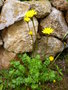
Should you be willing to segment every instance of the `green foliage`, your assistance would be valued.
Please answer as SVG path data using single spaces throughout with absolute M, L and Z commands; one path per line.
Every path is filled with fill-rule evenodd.
M 0 84 L 0 90 L 4 89 L 3 88 L 3 84 Z
M 38 55 L 34 58 L 29 57 L 27 54 L 22 54 L 24 55 L 19 54 L 18 56 L 21 60 L 21 62 L 19 61 L 11 61 L 11 67 L 7 70 L 1 70 L 0 73 L 0 90 L 28 90 L 26 89 L 31 88 L 33 90 L 42 90 L 42 85 L 44 85 L 46 81 L 47 82 L 53 82 L 53 80 L 59 81 L 63 78 L 61 78 L 62 75 L 61 70 L 56 64 L 56 69 L 57 69 L 56 71 L 49 68 L 50 62 L 49 58 L 46 58 L 44 62 L 43 63 L 40 59 L 40 56 Z

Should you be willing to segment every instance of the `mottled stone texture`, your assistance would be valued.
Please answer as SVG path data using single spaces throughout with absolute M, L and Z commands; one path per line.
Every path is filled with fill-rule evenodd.
M 4 2 L 4 0 L 0 0 L 0 7 L 3 6 Z
M 6 0 L 4 6 L 3 6 L 0 18 L 0 30 L 5 29 L 3 28 L 7 27 L 11 25 L 15 23 L 14 22 L 21 20 L 24 16 L 27 11 L 29 10 L 30 6 L 30 5 L 24 2 L 22 2 L 15 0 Z
M 11 51 L 17 53 L 29 52 L 33 50 L 33 45 L 36 39 L 36 35 L 38 30 L 38 23 L 36 18 L 33 18 L 33 21 L 28 22 L 30 23 L 25 22 L 22 20 L 9 27 L 3 31 L 2 36 L 4 43 L 4 48 L 8 50 L 9 51 Z M 33 36 L 29 35 L 29 31 L 32 30 L 33 34 Z
M 57 9 L 64 10 L 68 10 L 68 4 L 67 0 L 51 0 L 53 6 L 57 8 Z
M 14 58 L 16 54 L 15 54 L 11 52 L 9 52 L 2 47 L 0 47 L 0 69 L 7 68 L 9 67 L 10 61 Z
M 55 36 L 61 39 L 63 39 L 65 34 L 68 32 L 68 27 L 63 16 L 62 12 L 54 8 L 53 7 L 52 11 L 49 16 L 43 19 L 40 23 L 41 30 L 40 28 L 41 32 L 44 28 L 49 27 L 53 28 L 54 30 L 54 31 L 51 35 Z
M 27 1 L 28 5 L 29 3 L 31 7 L 31 9 L 35 9 L 37 12 L 36 18 L 37 17 L 38 18 L 42 18 L 48 15 L 51 11 L 51 3 L 47 0 L 41 0 L 37 1 Z
M 43 60 L 46 58 L 44 57 L 48 57 L 52 55 L 53 56 L 54 56 L 58 53 L 63 51 L 64 47 L 63 43 L 59 40 L 57 38 L 53 37 L 49 36 L 51 37 L 44 36 L 39 40 L 38 41 L 36 45 L 35 43 L 36 46 L 34 52 L 32 53 L 32 57 L 35 57 L 38 53 L 40 56 L 42 61 Z

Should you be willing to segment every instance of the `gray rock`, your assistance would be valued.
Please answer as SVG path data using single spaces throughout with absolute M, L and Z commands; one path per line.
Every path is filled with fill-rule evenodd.
M 68 32 L 68 28 L 64 18 L 62 12 L 54 8 L 53 7 L 52 11 L 49 16 L 44 19 L 40 22 L 40 25 L 41 29 L 39 30 L 42 30 L 47 27 L 50 27 L 54 29 L 54 31 L 51 35 L 55 36 L 61 39 L 63 39 L 65 34 Z
M 54 6 L 58 9 L 63 10 L 68 10 L 68 4 L 67 0 L 51 0 L 51 1 L 53 5 Z
M 33 50 L 33 43 L 35 42 L 36 38 L 36 36 L 38 28 L 38 23 L 36 19 L 37 18 L 33 18 L 33 22 L 32 20 L 28 23 L 22 20 L 18 22 L 17 22 L 13 25 L 9 27 L 5 30 L 3 31 L 2 36 L 4 43 L 4 48 L 9 51 L 11 51 L 17 53 L 29 52 Z M 33 34 L 33 36 L 29 35 L 29 31 L 32 30 Z
M 48 15 L 51 11 L 51 5 L 49 1 L 47 0 L 41 0 L 37 1 L 33 0 L 35 1 L 27 1 L 27 3 L 31 5 L 31 8 L 36 10 L 38 12 L 36 16 L 38 18 L 42 18 Z
M 0 7 L 3 6 L 4 2 L 4 0 L 0 0 Z
M 44 61 L 45 57 L 54 56 L 58 53 L 63 51 L 64 50 L 64 46 L 62 42 L 58 39 L 54 37 L 50 36 L 49 37 L 45 36 L 43 36 L 40 40 L 39 39 L 35 45 L 35 49 L 33 53 L 32 52 L 32 57 L 34 57 L 39 54 L 42 61 L 43 59 Z
M 3 6 L 0 18 L 0 30 L 4 29 L 4 28 L 9 26 L 13 24 L 14 24 L 14 22 L 21 20 L 24 16 L 27 11 L 29 10 L 30 6 L 30 5 L 24 2 L 21 2 L 17 0 L 6 0 L 4 6 Z
M 0 47 L 0 69 L 6 68 L 5 69 L 9 67 L 10 63 L 10 61 L 17 55 L 11 52 L 6 51 L 4 48 Z

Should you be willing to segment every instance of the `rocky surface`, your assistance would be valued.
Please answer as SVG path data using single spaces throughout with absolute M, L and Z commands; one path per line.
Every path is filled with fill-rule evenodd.
M 51 2 L 55 8 L 56 7 L 57 9 L 64 10 L 68 10 L 68 4 L 67 0 L 51 0 Z
M 9 26 L 10 25 L 14 24 L 14 22 L 21 20 L 24 16 L 27 11 L 29 10 L 30 6 L 30 5 L 24 2 L 21 2 L 17 0 L 6 0 L 4 6 L 3 6 L 0 18 L 0 30 L 4 29 L 4 28 Z
M 3 47 L 0 47 L 0 69 L 4 68 L 8 68 L 11 60 L 15 57 L 16 54 L 15 54 L 11 52 L 6 51 Z
M 0 30 L 3 30 L 1 31 L 0 32 L 0 36 L 1 34 L 0 41 L 0 69 L 5 68 L 6 68 L 10 65 L 9 62 L 15 57 L 17 53 L 31 52 L 31 53 L 33 57 L 37 55 L 38 53 L 43 61 L 46 55 L 47 57 L 51 55 L 54 56 L 56 56 L 57 53 L 61 52 L 66 48 L 68 48 L 68 37 L 65 38 L 65 44 L 64 46 L 64 41 L 63 39 L 66 34 L 67 32 L 68 34 L 68 25 L 67 27 L 68 19 L 68 11 L 65 10 L 68 10 L 68 2 L 66 0 L 44 0 L 34 1 L 36 0 L 22 2 L 19 0 L 5 0 L 5 1 L 4 4 L 2 3 L 4 0 L 0 0 L 0 5 L 1 9 L 2 8 L 0 15 Z M 37 12 L 37 13 L 36 17 L 31 18 L 31 19 L 28 23 L 24 21 L 24 17 L 27 11 L 31 9 L 35 9 Z M 47 27 L 50 27 L 54 29 L 53 33 L 47 36 L 47 35 L 42 34 L 42 30 Z M 29 33 L 31 30 L 33 35 L 31 35 Z M 64 16 L 67 11 L 66 17 L 64 17 Z M 1 8 L 2 4 L 3 6 Z M 38 28 L 39 25 L 39 30 Z M 51 1 L 51 3 L 49 2 Z M 52 3 L 52 5 L 50 4 Z M 67 23 L 65 22 L 67 21 Z M 38 41 L 37 39 L 38 37 Z M 66 21 L 65 20 L 66 18 Z
M 0 7 L 3 6 L 4 2 L 4 0 L 0 0 Z
M 47 0 L 40 0 L 38 1 L 27 1 L 28 4 L 30 4 L 31 8 L 36 10 L 37 12 L 36 18 L 37 17 L 38 18 L 42 18 L 48 15 L 51 11 L 51 3 Z
M 57 38 L 53 37 L 50 36 L 50 37 L 43 36 L 40 40 L 39 39 L 36 45 L 35 49 L 32 55 L 32 57 L 35 57 L 38 53 L 43 61 L 45 58 L 46 55 L 47 57 L 52 55 L 53 56 L 54 56 L 58 53 L 63 51 L 64 47 L 63 43 L 59 40 Z
M 4 43 L 4 48 L 8 50 L 9 51 L 11 51 L 17 53 L 29 52 L 33 50 L 33 43 L 35 42 L 36 38 L 36 36 L 38 28 L 38 23 L 36 18 L 33 18 L 33 23 L 31 20 L 29 23 L 25 22 L 22 20 L 7 28 L 3 31 L 2 36 Z M 29 35 L 29 31 L 32 30 L 33 34 L 33 36 Z
M 49 16 L 43 19 L 40 23 L 40 25 L 41 29 L 39 30 L 42 30 L 47 27 L 50 27 L 54 29 L 54 31 L 51 35 L 55 36 L 61 39 L 63 39 L 65 34 L 68 32 L 68 28 L 64 18 L 62 12 L 61 12 L 58 10 L 54 8 L 53 7 L 52 11 Z

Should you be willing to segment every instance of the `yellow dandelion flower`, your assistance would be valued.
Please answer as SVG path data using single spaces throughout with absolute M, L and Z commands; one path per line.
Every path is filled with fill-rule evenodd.
M 44 34 L 49 34 L 53 33 L 54 30 L 53 29 L 49 27 L 50 28 L 46 27 L 48 28 L 44 28 L 42 32 Z
M 32 29 L 30 32 L 29 30 L 29 35 L 33 35 Z
M 53 61 L 55 59 L 53 58 L 55 57 L 51 56 L 49 57 L 50 61 Z
M 24 17 L 24 21 L 29 22 L 30 20 L 30 18 L 26 17 Z
M 25 17 L 27 17 L 31 18 L 35 15 L 37 15 L 37 12 L 34 10 L 29 10 L 25 15 Z
M 53 80 L 53 83 L 56 83 L 56 80 Z

